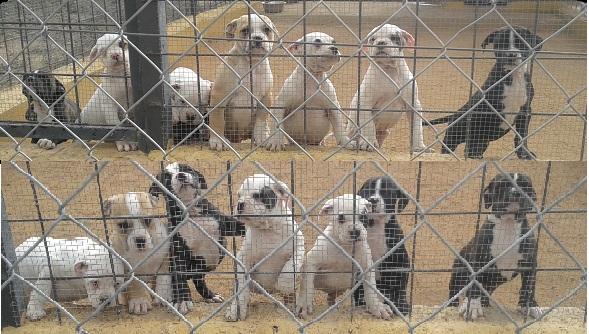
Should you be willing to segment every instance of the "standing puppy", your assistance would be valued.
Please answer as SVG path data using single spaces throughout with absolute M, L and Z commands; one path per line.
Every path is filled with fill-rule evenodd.
M 28 102 L 28 107 L 25 116 L 25 120 L 36 122 L 52 122 L 51 118 L 45 118 L 49 115 L 53 116 L 62 123 L 71 124 L 79 122 L 80 110 L 77 104 L 67 98 L 65 89 L 62 83 L 56 79 L 54 75 L 37 70 L 32 73 L 24 74 L 22 79 L 23 83 L 22 92 L 26 97 Z M 31 142 L 45 149 L 53 149 L 59 144 L 66 141 L 66 139 L 61 139 L 53 141 L 45 138 L 32 138 Z M 45 108 L 41 101 L 42 101 L 49 107 L 54 106 L 50 109 Z
M 98 39 L 90 54 L 90 61 L 100 58 L 104 66 L 104 73 L 100 86 L 103 90 L 97 89 L 83 110 L 80 116 L 81 123 L 96 125 L 118 125 L 125 115 L 129 106 L 128 102 L 132 101 L 132 93 L 131 80 L 125 77 L 130 73 L 129 56 L 127 38 L 123 34 L 123 38 L 117 34 L 105 34 Z M 137 142 L 116 141 L 116 146 L 119 151 L 129 151 L 137 149 Z M 124 109 L 119 108 L 116 103 L 120 104 Z
M 529 58 L 532 53 L 541 49 L 542 39 L 525 28 L 516 26 L 515 30 L 522 38 L 518 37 L 509 27 L 504 27 L 488 35 L 481 45 L 483 49 L 489 44 L 493 44 L 495 51 L 496 62 L 481 89 L 487 91 L 484 95 L 480 92 L 475 93 L 463 107 L 455 114 L 430 121 L 431 125 L 446 123 L 450 124 L 443 141 L 448 148 L 442 146 L 442 153 L 448 154 L 456 149 L 459 144 L 466 143 L 466 157 L 473 159 L 482 159 L 485 152 L 490 142 L 501 138 L 509 132 L 512 125 L 517 133 L 514 139 L 515 148 L 522 144 L 516 151 L 518 158 L 523 159 L 534 159 L 536 155 L 527 148 L 527 139 L 522 142 L 519 136 L 525 138 L 528 134 L 528 130 L 532 112 L 531 107 L 534 91 L 529 72 L 529 63 L 521 64 Z M 469 116 L 463 114 L 472 108 Z M 518 65 L 522 65 L 514 71 L 510 73 Z M 470 128 L 468 123 L 470 117 Z
M 258 283 L 269 293 L 278 292 L 291 296 L 295 293 L 296 274 L 300 269 L 304 255 L 304 237 L 300 230 L 293 234 L 298 228 L 288 204 L 289 198 L 287 186 L 282 182 L 276 182 L 266 174 L 254 174 L 244 180 L 238 192 L 237 213 L 246 225 L 246 232 L 245 239 L 237 255 L 237 259 L 243 263 L 245 268 L 237 264 L 237 289 L 245 288 L 232 302 L 226 313 L 226 321 L 246 320 L 250 295 L 250 285 L 245 283 L 246 279 L 245 272 L 250 271 L 250 277 Z M 278 248 L 271 256 L 262 262 L 259 261 Z M 286 239 L 290 239 L 284 245 L 280 246 Z M 249 271 L 255 266 L 255 270 Z
M 190 209 L 188 213 L 189 218 L 171 238 L 171 264 L 174 307 L 183 315 L 194 307 L 187 280 L 192 280 L 198 293 L 208 302 L 219 303 L 223 301 L 222 296 L 210 290 L 205 283 L 205 272 L 214 271 L 224 257 L 226 250 L 219 248 L 215 242 L 205 234 L 202 230 L 224 247 L 226 247 L 226 241 L 225 236 L 237 236 L 245 234 L 245 228 L 242 223 L 231 217 L 224 215 L 211 203 L 206 198 L 202 198 L 194 205 Z M 158 177 L 159 181 L 172 193 L 181 200 L 183 204 L 187 206 L 195 200 L 207 186 L 206 181 L 203 175 L 186 164 L 172 163 L 166 167 Z M 177 202 L 166 194 L 168 213 L 170 220 L 170 230 L 172 230 L 183 221 L 183 211 Z M 150 194 L 157 196 L 164 193 L 157 184 L 153 183 L 150 188 Z
M 409 201 L 408 197 L 394 182 L 390 177 L 384 176 L 368 179 L 357 194 L 372 204 L 367 214 L 368 219 L 365 225 L 368 243 L 371 250 L 373 263 L 378 261 L 391 249 L 397 245 L 404 237 L 403 231 L 397 220 L 396 214 L 400 213 L 405 208 Z M 409 272 L 389 272 L 390 269 L 410 269 L 410 259 L 405 244 L 401 244 L 398 248 L 376 267 L 376 285 L 380 292 L 392 302 L 402 314 L 407 315 L 411 309 L 406 297 L 406 290 L 409 278 Z M 356 304 L 364 305 L 363 288 L 361 285 L 354 293 Z
M 536 268 L 536 260 L 533 254 L 536 247 L 536 240 L 533 234 L 520 241 L 516 240 L 529 231 L 526 213 L 533 207 L 533 203 L 527 198 L 515 187 L 514 182 L 534 203 L 537 198 L 530 179 L 526 174 L 516 173 L 510 173 L 509 177 L 499 174 L 491 181 L 484 191 L 483 195 L 486 209 L 490 207 L 492 212 L 471 241 L 460 251 L 460 255 L 470 264 L 475 272 L 497 257 L 509 247 L 515 244 L 508 252 L 501 257 L 490 267 L 476 276 L 476 279 L 490 295 L 501 285 L 513 279 L 520 273 L 522 282 L 519 294 L 519 312 L 527 313 L 537 319 L 543 314 L 534 297 L 536 277 L 535 271 L 530 268 Z M 466 320 L 470 319 L 474 320 L 483 316 L 483 307 L 489 307 L 489 299 L 476 284 L 466 291 L 466 296 L 460 305 L 459 312 Z M 462 261 L 455 259 L 449 286 L 449 299 L 453 298 L 456 294 L 470 282 L 468 270 Z M 458 299 L 451 301 L 450 306 L 458 306 Z
M 224 58 L 228 65 L 222 64 L 217 68 L 215 84 L 212 90 L 211 105 L 215 110 L 209 114 L 210 126 L 218 135 L 210 133 L 209 141 L 210 149 L 219 150 L 227 149 L 220 138 L 227 139 L 231 142 L 240 142 L 251 137 L 254 143 L 261 143 L 267 136 L 266 111 L 254 101 L 252 106 L 252 96 L 243 88 L 238 88 L 234 93 L 233 91 L 240 83 L 251 91 L 266 107 L 270 107 L 272 103 L 271 91 L 273 84 L 273 77 L 268 58 L 262 58 L 271 50 L 277 31 L 271 20 L 263 15 L 250 14 L 242 16 L 232 21 L 226 26 L 225 33 L 226 37 L 238 39 L 230 50 L 229 55 Z M 250 60 L 254 67 L 250 69 Z
M 172 108 L 172 133 L 175 144 L 182 140 L 195 128 L 203 122 L 201 115 L 206 111 L 198 109 L 202 106 L 209 106 L 210 102 L 210 94 L 212 86 L 212 82 L 199 77 L 200 76 L 189 68 L 179 67 L 170 73 L 170 82 L 172 86 L 178 93 L 172 92 L 171 98 Z M 193 134 L 192 140 L 201 141 L 208 139 L 208 136 L 205 137 L 205 128 L 201 127 L 197 132 Z
M 366 270 L 373 265 L 371 251 L 367 239 L 367 232 L 363 225 L 368 221 L 367 213 L 372 210 L 370 202 L 357 195 L 346 194 L 327 201 L 319 213 L 328 216 L 329 224 L 324 231 L 325 235 L 330 237 L 361 265 L 361 268 L 356 268 L 350 259 L 346 256 L 329 240 L 323 235 L 319 235 L 312 249 L 307 253 L 302 271 L 303 275 L 297 301 L 296 313 L 299 317 L 304 318 L 313 312 L 313 300 L 315 289 L 327 292 L 329 305 L 333 305 L 337 297 L 347 289 L 351 288 L 355 278 L 355 273 L 350 270 Z M 379 318 L 390 319 L 393 314 L 389 306 L 384 304 L 374 290 L 376 286 L 374 268 L 365 274 L 363 283 L 365 300 L 370 313 Z
M 289 51 L 299 56 L 303 63 L 303 48 L 307 54 L 306 65 L 307 69 L 312 75 L 307 74 L 301 65 L 297 66 L 291 75 L 286 79 L 282 88 L 274 103 L 276 120 L 271 130 L 278 130 L 278 123 L 287 117 L 283 124 L 279 126 L 294 139 L 297 143 L 315 145 L 319 145 L 328 133 L 331 123 L 338 145 L 345 145 L 349 140 L 345 133 L 345 119 L 341 112 L 335 89 L 329 78 L 319 86 L 315 80 L 320 81 L 324 80 L 328 71 L 340 60 L 340 52 L 334 44 L 335 39 L 325 33 L 313 32 L 307 34 L 289 47 Z M 270 150 L 281 150 L 284 146 L 284 135 L 281 131 L 269 135 L 272 137 L 265 146 Z M 306 104 L 306 113 L 301 109 L 292 114 L 295 109 L 300 108 L 305 99 L 314 94 L 318 90 L 322 91 L 311 98 Z M 356 144 L 348 143 L 348 147 L 352 148 Z M 306 75 L 306 90 L 304 85 Z
M 112 256 L 113 264 L 112 268 L 108 250 L 100 244 L 89 238 L 81 237 L 72 240 L 58 239 L 46 237 L 47 251 L 42 241 L 18 264 L 17 269 L 21 276 L 33 281 L 32 283 L 46 295 L 57 301 L 69 301 L 82 299 L 87 297 L 94 308 L 98 308 L 101 304 L 114 296 L 116 288 L 123 280 L 123 265 L 119 258 Z M 25 285 L 27 292 L 31 292 L 26 314 L 30 320 L 39 320 L 46 315 L 44 308 L 47 300 L 37 292 Z M 30 237 L 15 249 L 16 256 L 20 258 L 40 239 L 36 237 Z M 50 258 L 52 274 L 55 279 L 55 296 L 53 292 L 47 250 Z M 114 306 L 117 302 L 113 299 L 107 306 Z M 113 266 L 117 277 L 113 280 Z
M 372 145 L 378 149 L 387 137 L 391 128 L 397 123 L 402 114 L 398 111 L 405 111 L 409 119 L 413 116 L 412 129 L 412 151 L 417 152 L 425 150 L 421 114 L 421 105 L 418 95 L 417 83 L 412 84 L 413 75 L 405 61 L 401 47 L 414 47 L 414 39 L 411 34 L 394 25 L 386 24 L 380 28 L 376 27 L 369 33 L 368 46 L 368 54 L 373 58 L 377 66 L 371 62 L 360 86 L 359 97 L 357 92 L 350 105 L 350 119 L 347 124 L 348 136 L 357 140 L 359 148 L 363 150 L 373 150 Z M 409 107 L 412 100 L 417 114 L 413 115 L 413 110 Z M 367 124 L 361 130 L 357 128 L 363 124 Z M 358 136 L 358 132 L 363 135 L 364 139 Z M 387 106 L 381 113 L 377 112 Z M 360 99 L 358 111 L 358 98 Z M 398 88 L 405 85 L 403 89 Z
M 155 292 L 166 301 L 171 301 L 171 276 L 167 274 L 169 270 L 168 258 L 169 250 L 169 243 L 167 237 L 168 224 L 165 219 L 144 217 L 156 215 L 160 212 L 156 211 L 157 198 L 143 192 L 130 192 L 128 193 L 115 195 L 107 199 L 103 205 L 105 216 L 118 218 L 111 220 L 110 239 L 114 249 L 131 264 L 137 277 L 145 282 L 156 281 Z M 151 307 L 151 298 L 148 292 L 137 281 L 133 281 L 127 288 L 128 303 L 129 313 L 138 314 L 145 314 Z M 165 244 L 151 255 L 140 267 L 135 267 L 153 248 L 163 242 Z

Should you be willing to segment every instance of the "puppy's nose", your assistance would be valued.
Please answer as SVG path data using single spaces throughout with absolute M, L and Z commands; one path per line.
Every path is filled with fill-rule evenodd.
M 375 44 L 378 46 L 385 46 L 386 44 L 386 42 L 384 41 L 380 41 Z
M 145 249 L 146 243 L 146 238 L 142 237 L 136 237 L 135 240 L 136 245 L 138 249 Z
M 111 57 L 112 59 L 118 61 L 120 57 L 118 54 L 112 54 Z
M 377 204 L 378 202 L 378 198 L 372 197 L 368 199 L 368 203 L 369 202 L 373 205 Z
M 357 240 L 359 238 L 360 234 L 360 230 L 355 229 L 355 230 L 350 231 L 350 236 L 352 240 Z
M 108 300 L 110 298 L 107 296 L 100 296 L 99 299 L 100 302 L 102 303 Z
M 186 174 L 181 172 L 182 173 L 178 173 L 177 178 L 178 181 L 181 182 L 185 182 L 187 178 Z
M 257 41 L 261 41 L 262 39 L 262 37 L 260 36 L 253 36 L 252 39 Z
M 238 202 L 237 207 L 237 213 L 239 214 L 243 213 L 245 204 L 244 202 Z

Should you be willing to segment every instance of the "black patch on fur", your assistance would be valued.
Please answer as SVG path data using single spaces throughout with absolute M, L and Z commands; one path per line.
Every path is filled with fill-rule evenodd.
M 276 205 L 277 201 L 277 197 L 273 189 L 268 186 L 264 186 L 260 191 L 259 193 L 254 193 L 252 196 L 254 199 L 263 203 L 268 210 L 273 209 Z

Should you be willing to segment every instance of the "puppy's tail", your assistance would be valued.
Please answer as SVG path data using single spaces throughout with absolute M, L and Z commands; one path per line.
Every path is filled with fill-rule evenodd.
M 450 123 L 457 119 L 461 114 L 454 114 L 450 115 L 439 118 L 433 120 L 429 120 L 429 123 L 425 121 L 422 121 L 422 125 L 435 125 L 439 124 Z

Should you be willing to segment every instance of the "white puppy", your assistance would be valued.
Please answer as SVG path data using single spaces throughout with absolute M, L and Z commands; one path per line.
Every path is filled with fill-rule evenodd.
M 183 67 L 179 67 L 170 73 L 170 84 L 180 94 L 172 93 L 171 97 L 172 105 L 172 125 L 181 122 L 191 122 L 200 123 L 202 119 L 197 111 L 200 105 L 209 105 L 210 99 L 210 94 L 212 87 L 212 82 L 199 77 L 199 75 L 190 69 Z M 187 103 L 188 102 L 197 109 L 190 107 Z M 199 84 L 200 86 L 200 102 L 199 99 Z
M 211 93 L 211 107 L 217 107 L 209 115 L 210 127 L 221 136 L 232 142 L 237 143 L 250 138 L 256 143 L 261 143 L 267 136 L 268 129 L 266 124 L 267 112 L 254 100 L 252 106 L 252 96 L 243 88 L 238 88 L 234 93 L 233 90 L 240 84 L 248 88 L 268 109 L 272 103 L 272 97 L 273 77 L 268 58 L 262 58 L 271 50 L 273 42 L 276 38 L 276 28 L 270 19 L 263 15 L 252 14 L 242 16 L 232 21 L 226 26 L 225 33 L 226 37 L 238 39 L 229 51 L 229 55 L 224 58 L 228 65 L 222 64 L 217 68 L 215 83 Z M 221 150 L 226 149 L 220 137 L 210 132 L 209 147 L 214 150 Z M 251 64 L 256 64 L 250 73 Z M 254 114 L 252 118 L 252 109 Z
M 147 193 L 141 192 L 131 192 L 123 194 L 113 195 L 104 202 L 105 217 L 127 217 L 110 220 L 110 239 L 114 249 L 134 267 L 134 271 L 138 278 L 148 283 L 155 279 L 156 283 L 155 292 L 166 301 L 171 301 L 171 275 L 166 275 L 169 271 L 168 255 L 169 251 L 169 241 L 167 237 L 167 219 L 159 218 L 149 218 L 144 216 L 153 216 L 159 213 L 156 208 L 157 198 Z M 129 313 L 138 314 L 145 314 L 151 307 L 151 299 L 149 293 L 137 281 L 133 281 L 127 288 L 128 307 Z M 163 242 L 165 244 L 154 253 L 138 268 L 137 264 L 156 246 Z M 155 303 L 161 303 L 157 299 Z
M 304 237 L 300 230 L 293 237 L 293 232 L 298 228 L 288 204 L 289 198 L 287 193 L 288 189 L 284 183 L 274 181 L 266 174 L 254 174 L 244 180 L 238 192 L 237 211 L 239 219 L 246 225 L 245 239 L 236 257 L 245 265 L 245 270 L 249 271 L 254 265 L 258 266 L 249 276 L 270 293 L 278 292 L 291 296 L 295 294 L 295 285 L 296 275 L 299 271 L 304 255 Z M 246 276 L 243 269 L 238 264 L 237 269 L 238 288 L 247 287 L 233 301 L 226 314 L 226 320 L 231 321 L 244 320 L 247 316 L 247 308 L 249 301 L 249 285 L 245 285 Z M 259 262 L 288 238 L 292 238 L 268 258 L 264 262 Z
M 115 273 L 120 276 L 113 280 L 112 271 L 108 250 L 104 247 L 91 239 L 82 237 L 69 240 L 47 237 L 46 239 L 53 277 L 55 278 L 55 291 L 57 295 L 53 295 L 46 250 L 43 242 L 39 243 L 19 264 L 16 268 L 21 276 L 32 280 L 33 284 L 45 294 L 57 301 L 69 301 L 82 299 L 87 296 L 93 307 L 97 308 L 105 301 L 114 296 L 117 285 L 123 282 L 123 264 L 116 256 L 112 256 Z M 26 285 L 26 292 L 31 291 L 30 299 L 27 308 L 26 315 L 31 320 L 38 320 L 47 315 L 43 307 L 47 301 L 44 297 Z M 18 246 L 15 251 L 17 257 L 21 257 L 40 239 L 36 237 L 31 237 Z M 108 306 L 114 306 L 117 301 L 113 298 Z
M 306 53 L 306 67 L 312 76 L 306 73 L 302 66 L 297 66 L 290 76 L 286 79 L 283 86 L 274 103 L 275 108 L 273 112 L 277 121 L 272 120 L 273 126 L 270 130 L 277 130 L 277 122 L 281 122 L 285 118 L 284 122 L 280 127 L 293 138 L 296 142 L 316 145 L 320 144 L 328 133 L 331 123 L 338 145 L 343 145 L 348 142 L 348 138 L 345 134 L 345 116 L 341 114 L 340 107 L 334 86 L 328 78 L 319 86 L 315 80 L 321 81 L 326 77 L 326 73 L 340 60 L 340 52 L 334 44 L 335 38 L 321 32 L 313 32 L 307 34 L 288 48 L 292 53 L 298 55 L 302 64 L 303 62 L 304 49 Z M 281 150 L 284 145 L 284 134 L 280 131 L 271 134 L 272 138 L 268 142 L 266 146 L 268 150 Z M 317 90 L 321 90 L 306 103 L 306 115 L 301 106 L 305 99 L 313 95 Z M 348 143 L 348 147 L 354 147 L 356 143 Z M 292 111 L 301 107 L 293 115 Z M 304 86 L 306 75 L 306 91 Z
M 319 235 L 312 249 L 307 253 L 302 270 L 303 275 L 297 297 L 296 315 L 304 318 L 313 312 L 313 300 L 315 289 L 319 289 L 328 293 L 328 302 L 332 306 L 339 294 L 352 287 L 355 275 L 351 270 L 353 262 L 346 256 L 329 240 L 325 236 L 330 237 L 361 265 L 361 270 L 365 270 L 373 265 L 371 253 L 367 239 L 367 232 L 363 225 L 368 219 L 367 214 L 371 209 L 371 203 L 358 195 L 346 194 L 327 201 L 319 213 L 328 216 L 329 223 L 324 231 L 325 235 Z M 370 313 L 378 318 L 389 319 L 394 315 L 389 306 L 384 304 L 382 299 L 376 294 L 375 272 L 373 268 L 364 275 L 363 287 L 366 304 Z M 354 270 L 359 271 L 360 267 Z
M 125 35 L 123 39 L 117 34 L 105 34 L 98 39 L 90 54 L 90 62 L 99 57 L 104 65 L 104 73 L 100 86 L 104 91 L 97 89 L 83 110 L 80 116 L 81 123 L 96 125 L 118 125 L 126 113 L 132 98 L 131 80 L 124 77 L 130 74 L 128 46 Z M 116 146 L 119 151 L 129 151 L 137 149 L 137 142 L 117 141 Z M 125 109 L 120 109 L 116 104 L 115 101 L 121 105 Z
M 394 25 L 386 24 L 379 29 L 375 28 L 369 33 L 368 46 L 368 54 L 373 58 L 380 68 L 370 63 L 360 87 L 360 100 L 358 113 L 358 92 L 354 97 L 350 105 L 351 110 L 347 130 L 349 136 L 357 140 L 360 150 L 373 150 L 372 145 L 377 148 L 381 147 L 391 128 L 397 123 L 402 114 L 400 111 L 404 110 L 409 118 L 412 116 L 413 111 L 410 106 L 414 101 L 414 108 L 420 115 L 413 115 L 412 151 L 419 152 L 425 149 L 423 138 L 422 120 L 420 116 L 421 106 L 418 96 L 417 84 L 413 85 L 410 81 L 413 80 L 413 75 L 405 61 L 403 51 L 400 47 L 414 47 L 414 39 L 411 34 Z M 365 139 L 361 139 L 358 135 L 358 127 L 367 124 L 359 131 Z M 378 113 L 384 106 L 388 106 L 382 112 Z M 402 90 L 398 89 L 407 84 Z M 369 120 L 374 116 L 374 120 Z

